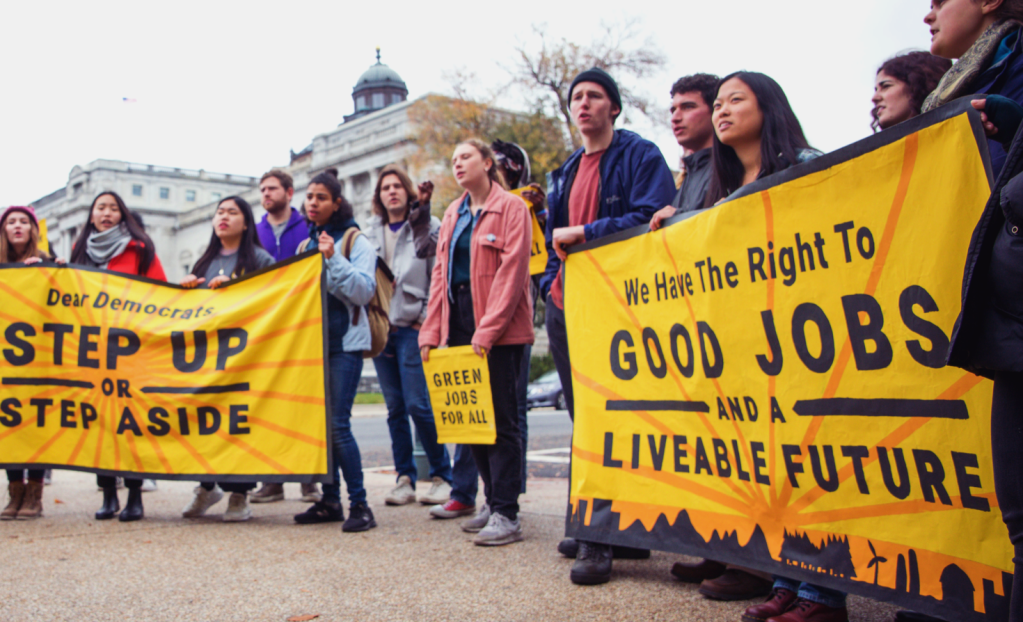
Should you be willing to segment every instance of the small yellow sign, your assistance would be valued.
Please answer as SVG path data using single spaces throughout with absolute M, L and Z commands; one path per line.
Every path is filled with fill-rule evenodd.
M 474 354 L 471 345 L 432 350 L 428 361 L 423 362 L 437 429 L 438 442 L 491 445 L 495 443 L 496 437 L 491 389 L 487 359 Z

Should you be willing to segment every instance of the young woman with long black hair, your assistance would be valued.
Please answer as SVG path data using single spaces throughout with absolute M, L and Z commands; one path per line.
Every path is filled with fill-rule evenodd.
M 221 200 L 214 215 L 213 230 L 207 249 L 194 266 L 191 273 L 180 282 L 181 287 L 216 289 L 231 280 L 272 265 L 275 259 L 262 247 L 257 233 L 255 220 L 250 204 L 236 195 Z M 247 521 L 252 516 L 247 493 L 256 486 L 256 482 L 246 483 L 225 483 L 203 482 L 194 491 L 195 496 L 181 514 L 186 518 L 195 518 L 201 516 L 222 498 L 225 491 L 231 493 L 226 511 L 222 517 L 225 522 Z
M 100 268 L 125 274 L 144 276 L 155 280 L 166 281 L 166 277 L 152 241 L 139 224 L 118 194 L 111 191 L 104 191 L 95 198 L 90 208 L 89 217 L 73 248 L 70 263 Z M 120 510 L 115 476 L 97 475 L 97 484 L 103 490 L 104 498 L 102 508 L 94 515 L 98 521 L 112 519 Z M 124 478 L 125 485 L 130 491 L 125 509 L 119 513 L 119 520 L 126 522 L 144 518 L 141 490 L 143 479 Z
M 363 366 L 363 352 L 371 349 L 372 340 L 366 308 L 376 292 L 376 276 L 377 254 L 375 248 L 358 229 L 351 204 L 343 197 L 336 170 L 330 169 L 313 177 L 309 184 L 305 201 L 305 211 L 311 223 L 309 242 L 299 246 L 299 253 L 308 248 L 318 248 L 324 259 L 325 284 L 328 292 L 327 317 L 329 344 L 329 367 L 332 427 L 333 461 L 330 468 L 335 477 L 334 483 L 323 485 L 323 497 L 305 512 L 295 516 L 295 521 L 301 524 L 318 523 L 344 520 L 342 530 L 346 532 L 366 531 L 376 526 L 363 482 L 361 455 L 351 429 L 351 412 Z M 340 496 L 340 484 L 336 476 L 339 466 L 345 481 L 350 502 L 349 517 L 345 521 Z M 344 248 L 345 234 L 354 227 L 355 231 L 347 257 Z

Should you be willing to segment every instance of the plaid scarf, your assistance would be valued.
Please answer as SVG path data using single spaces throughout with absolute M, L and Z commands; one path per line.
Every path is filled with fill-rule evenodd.
M 1023 25 L 1019 22 L 1012 20 L 1005 20 L 991 25 L 941 79 L 935 90 L 926 98 L 921 112 L 927 112 L 950 102 L 955 99 L 973 93 L 974 82 L 983 72 L 989 68 L 1003 38 Z

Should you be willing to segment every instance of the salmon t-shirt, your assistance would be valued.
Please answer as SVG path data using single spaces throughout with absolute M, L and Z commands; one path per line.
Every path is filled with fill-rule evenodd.
M 569 195 L 568 205 L 569 217 L 569 226 L 574 226 L 590 224 L 596 220 L 599 210 L 600 170 L 600 163 L 604 150 L 582 155 Z M 551 298 L 559 309 L 563 309 L 563 288 L 560 270 L 551 286 Z

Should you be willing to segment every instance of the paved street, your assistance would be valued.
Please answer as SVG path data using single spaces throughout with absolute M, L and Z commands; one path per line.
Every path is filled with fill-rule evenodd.
M 475 547 L 454 521 L 431 520 L 425 506 L 386 507 L 382 499 L 394 482 L 394 473 L 367 468 L 366 485 L 379 527 L 364 534 L 343 534 L 339 524 L 297 526 L 291 518 L 307 506 L 297 500 L 298 486 L 289 483 L 285 502 L 253 506 L 254 519 L 241 525 L 220 522 L 226 499 L 202 519 L 183 520 L 179 513 L 191 497 L 192 483 L 160 481 L 158 491 L 145 494 L 146 519 L 137 523 L 97 522 L 92 517 L 100 502 L 93 475 L 59 470 L 44 495 L 45 518 L 0 523 L 0 619 L 4 621 L 284 621 L 293 616 L 318 615 L 317 622 L 357 620 L 629 620 L 736 621 L 747 604 L 706 601 L 693 586 L 675 582 L 667 572 L 680 555 L 656 552 L 646 561 L 616 561 L 613 582 L 601 587 L 576 587 L 567 579 L 571 563 L 554 550 L 563 533 L 567 479 L 531 477 L 521 503 L 525 542 L 494 549 Z M 567 417 L 538 411 L 530 418 L 532 457 L 567 458 Z M 389 446 L 383 417 L 358 417 L 356 437 L 375 451 Z M 891 620 L 894 607 L 852 597 L 850 619 L 856 622 Z

